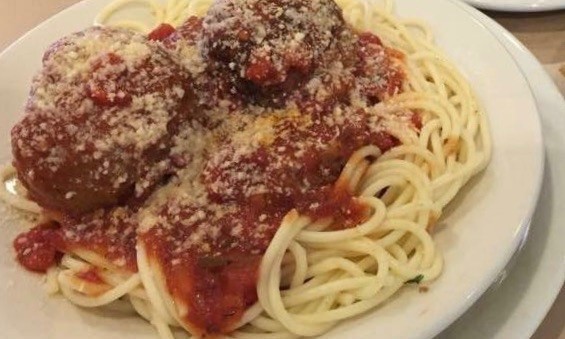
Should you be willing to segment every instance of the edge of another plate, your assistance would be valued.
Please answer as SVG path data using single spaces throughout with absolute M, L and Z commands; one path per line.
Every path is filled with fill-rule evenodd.
M 515 0 L 511 3 L 506 3 L 505 0 L 461 0 L 473 6 L 481 9 L 498 11 L 513 12 L 534 12 L 551 11 L 565 9 L 565 1 L 561 0 Z

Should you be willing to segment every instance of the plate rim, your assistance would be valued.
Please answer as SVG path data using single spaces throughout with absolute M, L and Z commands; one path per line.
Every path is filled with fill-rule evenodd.
M 540 103 L 544 100 L 536 95 L 534 88 L 546 88 L 552 91 L 552 103 L 564 98 L 553 80 L 544 70 L 542 65 L 527 47 L 505 28 L 487 15 L 479 11 L 475 11 L 470 14 L 475 16 L 485 24 L 496 36 L 498 40 L 502 43 L 521 69 L 532 90 L 542 122 L 542 132 L 544 131 L 543 124 L 543 115 L 555 115 L 559 113 L 549 109 L 541 110 Z M 519 329 L 514 329 L 514 335 L 519 333 L 528 337 L 532 336 L 543 321 L 565 285 L 565 261 L 562 261 L 557 270 L 545 270 L 541 271 L 539 266 L 531 267 L 529 271 L 534 272 L 532 282 L 536 276 L 552 277 L 551 293 L 546 293 L 546 298 L 536 298 L 536 306 L 534 316 L 528 319 L 536 319 L 532 321 L 525 321 L 521 318 L 517 320 L 518 315 L 512 313 L 505 319 L 507 324 L 511 322 L 515 325 L 521 325 Z M 533 241 L 537 242 L 542 240 L 533 239 L 530 235 L 521 249 L 516 254 L 517 263 L 512 267 L 508 268 L 510 276 L 514 270 L 516 270 L 524 256 L 524 249 Z M 501 293 L 499 289 L 506 290 L 510 288 L 507 284 L 512 282 L 513 278 L 505 279 L 501 277 L 500 281 L 496 281 L 492 287 L 494 295 Z M 544 245 L 544 252 L 537 255 L 541 259 L 546 256 L 546 250 L 556 252 L 560 247 L 556 244 L 550 248 Z M 552 170 L 548 162 L 551 158 L 546 147 L 545 156 L 546 161 L 545 171 Z M 551 221 L 547 227 L 548 231 L 559 229 L 559 225 Z M 521 300 L 536 292 L 528 288 L 525 294 L 521 296 Z M 541 81 L 535 83 L 530 77 L 539 77 Z M 565 113 L 565 103 L 559 101 L 560 106 Z M 565 251 L 563 250 L 556 254 L 564 255 Z M 525 67 L 534 68 L 526 71 Z M 514 50 L 518 56 L 512 55 Z M 530 316 L 532 309 L 528 308 Z M 565 238 L 561 242 L 565 243 Z M 544 144 L 546 139 L 544 136 Z

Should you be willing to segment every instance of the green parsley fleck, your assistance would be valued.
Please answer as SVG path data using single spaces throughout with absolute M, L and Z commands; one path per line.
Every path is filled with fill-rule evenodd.
M 420 274 L 414 278 L 405 282 L 405 284 L 420 284 L 420 282 L 424 279 L 424 275 Z

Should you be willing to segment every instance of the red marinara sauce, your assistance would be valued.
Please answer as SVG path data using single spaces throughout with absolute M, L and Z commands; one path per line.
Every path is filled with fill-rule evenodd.
M 145 245 L 150 260 L 157 262 L 163 273 L 167 287 L 179 309 L 187 311 L 180 314 L 182 319 L 191 329 L 192 333 L 203 337 L 231 332 L 243 315 L 257 300 L 256 287 L 261 259 L 287 211 L 283 204 L 267 208 L 263 205 L 254 203 L 254 199 L 234 202 L 237 212 L 226 215 L 219 220 L 213 220 L 219 234 L 214 240 L 204 240 L 210 247 L 207 251 L 191 248 L 179 252 L 182 242 L 197 233 L 198 225 L 187 227 L 177 222 L 172 229 L 157 226 L 140 236 Z M 328 198 L 332 200 L 321 204 L 311 215 L 315 218 L 333 216 L 338 224 L 346 227 L 356 225 L 366 217 L 366 209 L 344 190 L 339 190 L 332 194 L 329 188 L 313 195 L 309 198 Z M 240 225 L 237 236 L 233 234 L 233 225 Z M 164 215 L 165 218 L 175 219 L 175 215 Z M 184 220 L 190 219 L 188 215 Z
M 222 144 L 215 154 L 200 155 L 206 158 L 204 169 L 197 178 L 204 191 L 202 200 L 171 197 L 158 211 L 158 223 L 148 230 L 139 230 L 139 209 L 131 207 L 113 207 L 77 216 L 65 216 L 58 222 L 40 226 L 18 237 L 14 242 L 19 261 L 30 270 L 43 271 L 57 263 L 60 253 L 84 248 L 98 254 L 115 265 L 131 272 L 136 272 L 136 243 L 142 242 L 152 263 L 157 264 L 163 274 L 168 292 L 172 295 L 183 322 L 196 336 L 217 336 L 232 331 L 245 312 L 257 301 L 256 288 L 261 259 L 286 214 L 293 209 L 314 219 L 333 218 L 332 230 L 354 227 L 367 219 L 368 211 L 338 179 L 349 157 L 362 146 L 373 145 L 385 152 L 400 143 L 367 108 L 401 91 L 405 76 L 398 62 L 403 59 L 399 53 L 384 46 L 378 37 L 368 33 L 358 34 L 338 25 L 335 30 L 342 37 L 334 55 L 320 59 L 321 65 L 307 63 L 313 52 L 301 51 L 285 62 L 284 79 L 258 68 L 263 59 L 245 54 L 246 79 L 236 78 L 229 62 L 218 66 L 219 61 L 211 60 L 201 73 L 190 75 L 196 79 L 193 89 L 196 95 L 208 99 L 202 105 L 207 109 L 231 98 L 238 108 L 248 102 L 261 104 L 276 101 L 276 107 L 288 102 L 294 103 L 300 117 L 296 119 L 284 117 L 273 127 L 275 136 L 272 143 L 236 153 L 238 146 L 230 136 L 223 136 Z M 192 17 L 177 32 L 164 24 L 148 35 L 151 40 L 161 41 L 174 54 L 185 44 L 193 48 L 202 37 L 203 20 Z M 342 60 L 345 66 L 341 72 L 328 68 L 342 49 L 347 49 L 347 60 Z M 422 124 L 418 114 L 408 112 L 403 118 L 410 129 L 419 130 Z M 96 283 L 101 279 L 97 273 L 88 271 L 78 277 Z M 259 100 L 244 100 L 250 88 L 258 89 Z M 350 107 L 352 93 L 368 107 Z M 307 77 L 313 74 L 321 74 L 315 83 Z M 281 98 L 273 98 L 274 93 L 280 94 Z M 335 22 L 341 23 L 340 15 Z
M 96 254 L 103 258 L 116 267 L 125 271 L 137 272 L 136 255 L 136 230 L 137 226 L 134 216 L 135 208 L 125 207 L 119 207 L 113 209 L 101 210 L 78 217 L 57 215 L 58 221 L 51 221 L 47 223 L 38 225 L 30 230 L 19 235 L 13 243 L 18 261 L 28 270 L 38 272 L 43 272 L 57 264 L 63 253 L 71 253 L 76 250 L 85 250 Z
M 60 257 L 60 253 L 64 247 L 63 242 L 57 229 L 57 224 L 53 222 L 39 225 L 27 232 L 18 235 L 13 242 L 13 244 L 18 262 L 28 270 L 38 272 L 45 272 L 51 267 L 56 265 Z
M 77 273 L 76 276 L 77 277 L 85 281 L 96 284 L 102 284 L 105 282 L 100 276 L 96 269 L 90 269 L 85 271 Z
M 163 23 L 158 26 L 152 31 L 148 34 L 148 38 L 151 40 L 163 41 L 176 32 L 175 28 L 169 24 Z
M 262 257 L 286 214 L 293 209 L 314 219 L 333 218 L 332 230 L 356 226 L 368 218 L 368 211 L 344 185 L 336 183 L 349 157 L 358 149 L 367 145 L 375 145 L 384 153 L 401 142 L 384 129 L 380 120 L 375 120 L 369 111 L 362 109 L 350 109 L 340 100 L 317 101 L 299 88 L 295 94 L 300 107 L 299 119 L 284 117 L 274 126 L 274 141 L 270 144 L 241 153 L 236 142 L 228 137 L 223 145 L 213 154 L 209 155 L 204 170 L 198 180 L 206 189 L 206 201 L 171 199 L 159 212 L 160 221 L 148 231 L 140 234 L 150 260 L 161 268 L 167 287 L 179 309 L 181 318 L 194 334 L 201 336 L 212 336 L 231 332 L 246 310 L 257 301 L 256 288 L 259 265 Z M 380 86 L 371 88 L 372 101 L 379 101 L 400 90 L 405 75 L 389 59 L 384 66 L 377 67 L 371 55 L 382 60 L 388 56 L 377 37 L 355 45 L 359 50 L 371 45 L 370 51 L 364 50 L 356 71 L 359 76 L 350 78 L 350 82 L 336 89 L 334 81 L 321 85 L 330 93 L 358 90 L 363 93 L 371 78 L 381 76 Z M 413 113 L 407 112 L 403 119 L 409 127 L 417 131 L 419 120 Z M 333 116 L 336 107 L 343 107 L 343 116 Z

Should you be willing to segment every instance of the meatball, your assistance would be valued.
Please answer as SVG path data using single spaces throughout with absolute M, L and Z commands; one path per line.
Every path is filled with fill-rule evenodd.
M 20 180 L 28 190 L 31 198 L 46 209 L 72 214 L 79 214 L 101 208 L 143 199 L 171 170 L 169 156 L 172 140 L 180 124 L 193 112 L 193 96 L 186 85 L 189 81 L 184 71 L 157 42 L 151 41 L 145 37 L 122 29 L 93 27 L 66 37 L 53 44 L 44 55 L 42 69 L 34 78 L 23 118 L 12 130 L 12 146 L 15 166 Z
M 346 26 L 340 9 L 333 0 L 218 0 L 213 4 L 204 20 L 201 49 L 204 58 L 214 61 L 220 73 L 226 74 L 231 80 L 234 90 L 258 103 L 265 103 L 269 105 L 282 105 L 287 95 L 310 79 L 318 68 L 323 67 L 349 53 L 343 43 L 352 33 Z

